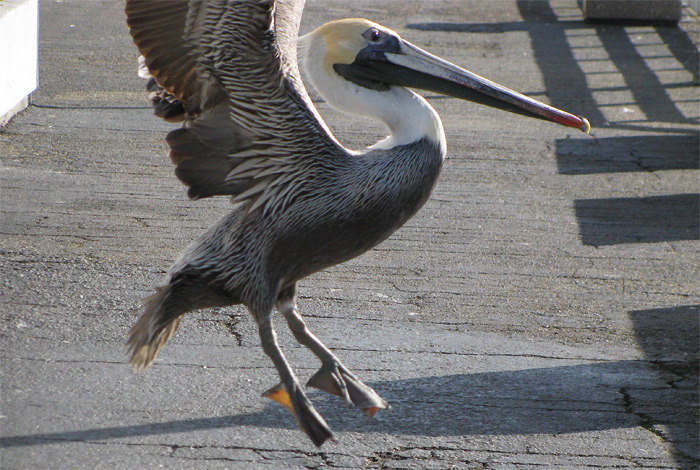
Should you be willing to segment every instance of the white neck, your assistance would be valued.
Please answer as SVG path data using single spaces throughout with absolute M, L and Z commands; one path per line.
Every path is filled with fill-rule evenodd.
M 405 88 L 393 87 L 386 91 L 378 91 L 359 86 L 343 78 L 333 70 L 327 70 L 322 60 L 314 60 L 314 58 L 323 57 L 323 51 L 313 50 L 324 46 L 322 41 L 305 41 L 303 36 L 300 40 L 300 54 L 301 62 L 311 83 L 328 103 L 334 108 L 347 113 L 378 120 L 386 126 L 391 135 L 370 147 L 384 149 L 413 143 L 426 138 L 438 144 L 444 159 L 446 152 L 446 141 L 442 123 L 436 111 L 424 98 Z
M 407 89 L 393 86 L 390 90 L 382 92 L 371 92 L 377 96 L 371 96 L 369 101 L 364 108 L 365 113 L 355 113 L 379 120 L 386 126 L 390 133 L 386 138 L 374 144 L 371 148 L 379 148 L 386 149 L 401 145 L 409 144 L 425 138 L 437 143 L 443 153 L 443 159 L 446 148 L 446 141 L 442 123 L 436 111 L 423 97 Z

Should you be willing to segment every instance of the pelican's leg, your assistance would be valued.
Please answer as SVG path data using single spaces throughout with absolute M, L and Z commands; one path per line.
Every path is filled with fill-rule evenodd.
M 323 418 L 315 409 L 301 388 L 295 375 L 278 344 L 276 334 L 273 328 L 270 314 L 263 317 L 258 317 L 258 324 L 262 347 L 264 351 L 273 362 L 281 381 L 278 385 L 265 392 L 263 396 L 270 398 L 287 407 L 296 417 L 300 427 L 318 448 L 328 439 L 333 439 L 333 433 Z
M 296 284 L 280 292 L 277 301 L 277 308 L 284 315 L 289 327 L 297 341 L 311 350 L 322 362 L 321 369 L 308 381 L 307 385 L 338 396 L 342 397 L 347 404 L 357 407 L 370 417 L 374 417 L 379 409 L 390 409 L 390 405 L 383 399 L 370 387 L 365 384 L 350 371 L 306 326 L 304 321 L 297 311 L 296 302 Z

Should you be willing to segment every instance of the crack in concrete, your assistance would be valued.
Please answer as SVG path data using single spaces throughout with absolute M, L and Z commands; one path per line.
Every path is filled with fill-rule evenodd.
M 234 337 L 238 346 L 243 346 L 243 335 L 237 329 L 237 327 L 240 322 L 240 315 L 232 314 L 227 314 L 228 318 L 227 320 L 222 320 L 221 324 L 225 326 L 226 328 Z
M 452 461 L 470 464 L 479 464 L 483 469 L 490 464 L 486 462 L 479 462 L 475 460 L 442 458 L 438 452 L 453 452 L 457 451 L 468 452 L 479 452 L 483 450 L 478 448 L 464 448 L 460 447 L 407 445 L 408 446 L 398 446 L 389 451 L 376 451 L 365 457 L 365 465 L 361 468 L 385 468 L 376 466 L 377 464 L 382 465 L 389 461 L 418 460 L 429 460 Z M 353 457 L 349 454 L 341 453 L 312 452 L 293 449 L 287 450 L 253 449 L 248 449 L 257 452 L 272 452 L 296 454 L 311 457 L 319 457 L 330 462 L 332 456 Z M 505 456 L 532 455 L 550 457 L 562 456 L 560 452 L 537 452 L 528 447 L 522 452 L 491 449 L 489 453 Z M 593 458 L 615 458 L 628 461 L 642 468 L 646 465 L 628 457 L 616 455 L 589 453 L 567 453 L 566 457 Z M 405 456 L 405 452 L 424 451 L 426 455 Z M 261 455 L 266 460 L 277 460 L 267 456 Z M 219 446 L 200 446 L 204 447 L 221 447 Z M 522 465 L 534 465 L 530 462 Z M 596 464 L 591 467 L 601 467 Z M 331 463 L 328 465 L 338 467 Z M 244 450 L 249 448 L 240 447 Z
M 695 362 L 691 361 L 684 362 L 676 361 L 667 361 L 655 360 L 651 363 L 661 370 L 670 374 L 676 377 L 668 380 L 665 382 L 672 388 L 678 390 L 679 388 L 675 383 L 698 377 L 699 369 L 700 364 L 696 361 Z
M 237 448 L 220 446 L 198 446 L 178 445 L 174 444 L 168 446 L 171 448 L 171 452 L 168 456 L 168 458 L 195 461 L 213 461 L 236 462 L 247 462 L 254 463 L 256 459 L 235 458 L 220 456 L 199 456 L 177 455 L 176 454 L 179 449 L 189 449 L 193 450 L 206 449 L 214 449 L 218 448 L 228 450 L 252 450 L 244 447 Z
M 17 360 L 32 361 L 50 363 L 63 363 L 74 364 L 89 363 L 102 364 L 123 365 L 127 363 L 124 361 L 118 361 L 96 360 L 81 360 L 59 359 L 33 358 L 29 357 L 9 356 L 0 356 L 0 359 L 5 360 Z M 49 339 L 42 337 L 37 337 L 37 339 Z
M 654 427 L 654 421 L 652 417 L 640 411 L 635 411 L 633 400 L 631 395 L 629 392 L 627 387 L 620 387 L 619 392 L 623 398 L 624 408 L 626 412 L 636 417 L 637 417 L 640 426 L 647 430 L 661 439 L 665 442 L 670 442 L 667 436 L 661 431 L 655 428 Z
M 376 353 L 395 353 L 418 354 L 430 354 L 450 356 L 481 357 L 510 357 L 527 358 L 546 359 L 568 361 L 584 361 L 594 363 L 614 363 L 619 361 L 615 359 L 589 358 L 581 357 L 570 357 L 524 353 L 500 353 L 478 352 L 435 351 L 400 349 L 395 348 L 381 349 L 355 348 L 337 346 L 333 348 L 336 351 L 373 352 Z M 648 363 L 648 361 L 631 359 L 627 362 L 637 362 L 641 364 Z
M 336 464 L 333 457 L 348 458 L 356 457 L 354 455 L 340 452 L 306 451 L 299 449 L 255 449 L 245 448 L 259 455 L 262 460 L 269 462 L 274 462 L 284 460 L 265 453 L 287 454 L 291 457 L 303 457 L 308 459 L 318 461 L 320 458 L 320 464 L 310 462 L 303 467 L 312 469 L 328 467 L 335 468 L 350 468 L 346 465 Z
M 186 445 L 165 443 L 115 442 L 111 440 L 97 440 L 60 438 L 54 437 L 46 440 L 52 442 L 75 442 L 94 445 L 119 445 L 131 447 L 156 448 L 170 448 L 170 458 L 174 458 L 195 461 L 257 462 L 253 459 L 234 458 L 223 456 L 198 456 L 175 455 L 179 449 L 200 450 L 233 450 L 250 451 L 266 463 L 274 463 L 297 457 L 311 460 L 304 467 L 314 469 L 326 467 L 337 468 L 379 469 L 396 468 L 392 463 L 404 461 L 435 461 L 461 463 L 477 470 L 485 470 L 491 467 L 494 462 L 465 459 L 453 459 L 441 456 L 439 452 L 478 452 L 484 449 L 443 446 L 428 446 L 414 445 L 398 446 L 388 451 L 376 451 L 369 455 L 364 456 L 364 463 L 360 466 L 348 466 L 341 463 L 336 463 L 335 459 L 358 457 L 356 455 L 338 452 L 307 451 L 299 449 L 277 449 L 230 445 Z M 520 455 L 561 456 L 560 452 L 537 452 L 527 447 L 523 452 L 491 449 L 489 453 L 507 457 L 516 457 Z M 636 467 L 647 467 L 644 463 L 629 457 L 599 454 L 567 453 L 565 457 L 596 458 L 617 458 L 631 463 Z M 551 465 L 509 460 L 509 464 L 526 466 Z M 602 465 L 586 465 L 587 468 L 607 468 Z M 418 451 L 424 454 L 406 455 Z M 630 408 L 632 401 L 629 397 Z
M 0 355 L 0 360 L 7 361 L 11 360 L 28 361 L 32 361 L 48 363 L 85 364 L 105 364 L 121 366 L 126 365 L 126 361 L 87 360 L 50 359 L 12 356 L 4 356 Z M 216 366 L 204 364 L 191 363 L 165 362 L 158 362 L 153 364 L 153 367 L 184 367 L 195 368 L 218 369 L 231 369 L 231 366 Z M 272 366 L 260 365 L 261 366 L 238 365 L 234 368 L 238 370 L 266 370 L 272 368 Z M 315 368 L 310 367 L 306 369 L 311 370 Z M 367 369 L 372 371 L 375 369 Z M 49 339 L 47 338 L 39 338 L 42 339 Z
M 653 417 L 641 411 L 635 410 L 634 400 L 627 387 L 621 387 L 618 392 L 622 395 L 625 412 L 636 417 L 640 426 L 648 431 L 665 443 L 669 446 L 669 451 L 677 456 L 695 463 L 700 462 L 700 460 L 686 453 L 674 446 L 672 440 L 662 431 L 655 426 L 656 423 Z

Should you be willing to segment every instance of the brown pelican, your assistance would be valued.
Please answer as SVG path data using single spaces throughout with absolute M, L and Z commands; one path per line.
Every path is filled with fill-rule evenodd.
M 127 0 L 126 11 L 131 34 L 143 58 L 143 75 L 152 77 L 150 88 L 157 115 L 184 124 L 166 136 L 177 177 L 189 187 L 188 195 L 194 199 L 220 195 L 232 196 L 233 210 L 188 246 L 169 271 L 165 282 L 145 303 L 145 311 L 130 333 L 128 344 L 136 370 L 148 367 L 187 311 L 243 303 L 256 320 L 263 350 L 273 362 L 281 382 L 263 394 L 286 406 L 317 447 L 334 436 L 322 416 L 312 406 L 278 344 L 272 322 L 273 309 L 280 310 L 297 341 L 310 349 L 321 360 L 321 368 L 306 384 L 338 396 L 371 416 L 390 405 L 355 376 L 306 326 L 296 307 L 297 282 L 305 276 L 360 255 L 389 237 L 425 203 L 435 183 L 447 152 L 441 119 L 425 99 L 406 88 L 420 88 L 589 131 L 588 121 L 519 94 L 436 57 L 400 38 L 397 33 L 365 19 L 347 19 L 328 23 L 299 39 L 300 58 L 310 80 L 324 99 L 339 110 L 381 120 L 389 130 L 389 137 L 361 152 L 346 149 L 336 140 L 313 105 L 301 81 L 297 60 L 297 35 L 304 1 L 264 1 Z

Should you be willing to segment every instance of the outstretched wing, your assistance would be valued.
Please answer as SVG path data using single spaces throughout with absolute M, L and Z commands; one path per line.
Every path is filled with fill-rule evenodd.
M 155 90 L 157 100 L 163 99 L 184 115 L 183 127 L 169 133 L 167 138 L 177 175 L 189 188 L 188 195 L 193 198 L 232 194 L 234 201 L 251 200 L 251 210 L 261 206 L 267 210 L 294 193 L 297 185 L 320 165 L 325 166 L 334 159 L 348 155 L 332 135 L 313 105 L 301 81 L 297 63 L 296 43 L 303 2 L 294 0 L 126 0 L 127 24 L 149 72 L 163 90 Z

